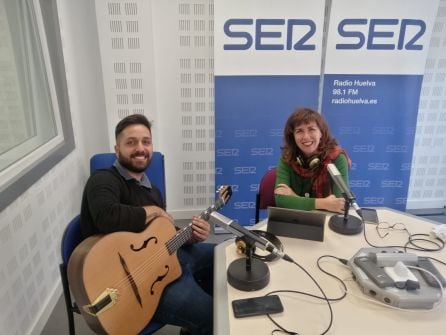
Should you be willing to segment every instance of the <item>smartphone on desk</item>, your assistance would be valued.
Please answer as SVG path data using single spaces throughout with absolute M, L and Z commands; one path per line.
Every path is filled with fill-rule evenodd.
M 280 299 L 278 295 L 267 295 L 269 296 L 264 296 L 249 298 L 233 300 L 232 304 L 234 315 L 237 318 L 260 315 L 278 313 L 283 312 L 283 306 Z
M 377 210 L 372 208 L 361 208 L 363 219 L 366 223 L 378 224 L 379 223 L 379 219 L 377 214 Z

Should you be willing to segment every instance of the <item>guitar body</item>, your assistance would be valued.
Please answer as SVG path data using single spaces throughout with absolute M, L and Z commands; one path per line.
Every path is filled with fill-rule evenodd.
M 167 285 L 181 276 L 181 268 L 176 255 L 176 251 L 168 251 L 167 243 L 176 233 L 176 229 L 167 218 L 157 217 L 142 233 L 118 232 L 100 236 L 92 236 L 83 241 L 74 251 L 70 258 L 68 266 L 68 275 L 71 291 L 80 310 L 87 323 L 96 333 L 119 334 L 137 334 L 146 326 L 153 316 L 156 310 L 163 291 Z

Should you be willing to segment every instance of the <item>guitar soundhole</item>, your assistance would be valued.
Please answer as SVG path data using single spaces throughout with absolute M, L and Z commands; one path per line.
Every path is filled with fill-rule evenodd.
M 167 275 L 169 272 L 169 266 L 167 265 L 165 265 L 166 272 L 162 275 L 159 275 L 153 283 L 152 283 L 150 291 L 151 295 L 154 295 L 155 293 L 153 288 L 157 282 L 161 282 Z
M 154 240 L 154 244 L 156 244 L 158 243 L 158 239 L 155 237 L 151 237 L 146 240 L 145 240 L 141 246 L 142 247 L 136 248 L 135 248 L 134 244 L 131 244 L 130 246 L 131 250 L 137 252 L 143 249 L 145 249 L 151 240 Z

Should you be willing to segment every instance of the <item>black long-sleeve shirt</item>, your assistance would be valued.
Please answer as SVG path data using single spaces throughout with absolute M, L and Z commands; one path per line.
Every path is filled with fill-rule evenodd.
M 81 207 L 81 228 L 83 236 L 86 237 L 96 234 L 105 234 L 118 231 L 140 232 L 145 229 L 146 213 L 143 207 L 153 205 L 165 209 L 165 205 L 160 191 L 156 186 L 152 185 L 149 187 L 132 178 L 125 178 L 119 172 L 117 168 L 114 166 L 108 169 L 99 170 L 90 176 L 86 184 L 83 195 Z

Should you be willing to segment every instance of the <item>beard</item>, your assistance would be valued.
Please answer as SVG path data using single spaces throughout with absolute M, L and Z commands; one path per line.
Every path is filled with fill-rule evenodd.
M 150 163 L 150 158 L 149 154 L 144 154 L 147 159 L 146 163 L 136 164 L 133 163 L 132 158 L 136 156 L 141 153 L 136 153 L 134 154 L 133 154 L 129 157 L 123 157 L 121 154 L 118 159 L 119 163 L 125 168 L 131 172 L 135 173 L 139 173 L 144 172 Z

